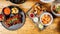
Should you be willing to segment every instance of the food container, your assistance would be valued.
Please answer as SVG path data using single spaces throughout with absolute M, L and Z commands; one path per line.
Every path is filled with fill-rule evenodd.
M 36 23 L 37 22 L 39 21 L 40 14 L 41 14 L 47 9 L 45 7 L 38 3 L 36 3 L 33 7 L 32 5 L 32 9 L 31 7 L 27 13 L 27 15 L 28 15 L 31 20 L 32 18 L 32 21 Z
M 4 7 L 2 10 L 2 15 L 4 15 L 4 21 L 1 22 L 1 23 L 6 29 L 11 30 L 16 30 L 20 28 L 24 25 L 25 21 L 25 14 L 18 6 L 14 6 L 10 5 L 12 6 Z M 8 14 L 8 12 L 9 12 L 9 13 Z
M 38 3 L 37 3 L 30 9 L 29 10 L 27 13 L 28 17 L 33 21 L 40 30 L 43 30 L 45 27 L 46 26 L 50 25 L 53 21 L 53 16 L 49 13 L 46 11 L 46 7 L 45 7 L 42 5 Z M 46 14 L 46 13 L 51 17 L 51 21 L 47 24 L 43 24 L 41 21 L 42 14 Z M 32 19 L 31 17 L 32 15 Z
M 40 16 L 40 23 L 45 26 L 47 26 L 51 24 L 52 24 L 53 20 L 53 16 L 49 13 L 47 12 L 43 12 Z
M 52 2 L 51 9 L 52 13 L 56 16 L 59 17 L 60 15 L 60 4 L 59 0 L 56 0 L 53 4 Z

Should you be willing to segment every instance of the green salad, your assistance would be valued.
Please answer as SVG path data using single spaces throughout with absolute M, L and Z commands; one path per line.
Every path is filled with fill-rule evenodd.
M 60 11 L 60 6 L 58 6 L 57 8 L 56 6 L 56 11 Z
M 60 5 L 55 6 L 55 4 L 53 9 L 55 13 L 60 14 Z

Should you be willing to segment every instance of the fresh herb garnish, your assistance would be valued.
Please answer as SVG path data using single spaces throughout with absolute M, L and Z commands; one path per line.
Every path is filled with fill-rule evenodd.
M 15 20 L 19 20 L 16 18 L 15 18 L 11 20 L 10 19 L 10 24 L 12 24 Z

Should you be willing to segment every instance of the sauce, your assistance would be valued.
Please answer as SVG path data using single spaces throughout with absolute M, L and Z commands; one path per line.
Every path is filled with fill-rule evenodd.
M 9 8 L 5 8 L 4 10 L 4 14 L 7 15 L 11 14 L 10 13 L 10 9 Z

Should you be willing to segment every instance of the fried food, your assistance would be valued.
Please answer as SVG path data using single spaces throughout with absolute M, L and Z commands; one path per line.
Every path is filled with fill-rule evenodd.
M 51 21 L 51 17 L 49 15 L 45 14 L 46 15 L 43 15 L 41 19 L 43 24 L 47 24 Z
M 12 14 L 17 14 L 19 10 L 18 9 L 14 7 L 13 9 L 12 7 Z

